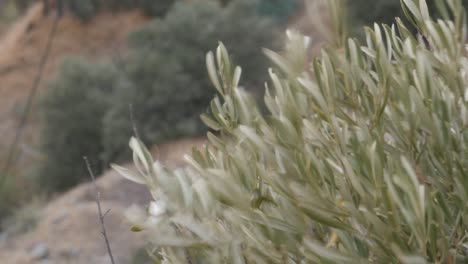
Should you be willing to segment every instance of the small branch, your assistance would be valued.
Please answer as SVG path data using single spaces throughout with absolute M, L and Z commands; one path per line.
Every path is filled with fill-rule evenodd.
M 104 218 L 110 210 L 110 209 L 105 212 L 107 213 L 103 214 L 102 211 L 100 201 L 100 192 L 98 187 L 96 183 L 95 177 L 90 165 L 89 161 L 86 156 L 85 158 L 84 156 L 84 160 L 86 164 L 87 168 L 96 192 L 96 201 L 98 209 L 99 218 L 101 227 L 101 233 L 104 237 L 108 253 L 109 256 L 112 264 L 116 264 L 115 263 L 112 253 L 109 240 L 106 231 L 104 223 Z
M 105 217 L 111 210 L 112 209 L 108 209 L 103 215 L 103 218 L 105 218 Z

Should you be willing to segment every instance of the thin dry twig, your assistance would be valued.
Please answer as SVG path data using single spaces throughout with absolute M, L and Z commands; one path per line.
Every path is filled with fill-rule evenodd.
M 109 208 L 103 215 L 100 202 L 100 192 L 98 187 L 96 183 L 95 177 L 90 165 L 89 161 L 86 156 L 85 158 L 84 156 L 84 160 L 86 164 L 88 171 L 93 183 L 96 193 L 96 199 L 95 199 L 97 204 L 99 217 L 101 228 L 101 233 L 105 240 L 106 245 L 108 253 L 109 256 L 112 264 L 116 264 L 115 263 L 112 253 L 109 240 L 106 231 L 104 221 L 105 216 L 107 215 L 110 210 Z
M 42 54 L 38 67 L 38 71 L 32 83 L 32 86 L 29 92 L 27 100 L 25 109 L 20 118 L 16 133 L 12 141 L 8 151 L 8 155 L 0 176 L 0 188 L 2 188 L 5 180 L 9 173 L 15 161 L 18 157 L 18 147 L 19 145 L 34 105 L 33 102 L 35 98 L 38 88 L 41 83 L 44 74 L 44 70 L 47 64 L 51 50 L 52 50 L 53 42 L 57 32 L 58 22 L 59 24 L 60 17 L 57 16 L 54 20 L 52 27 L 48 36 L 46 46 L 44 51 Z

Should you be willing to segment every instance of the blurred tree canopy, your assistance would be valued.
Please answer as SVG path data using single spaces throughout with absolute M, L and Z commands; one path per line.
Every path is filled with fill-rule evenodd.
M 231 49 L 235 60 L 243 64 L 247 72 L 243 85 L 260 84 L 267 78 L 267 71 L 260 70 L 267 66 L 267 59 L 263 54 L 260 47 L 278 48 L 280 43 L 275 26 L 271 20 L 258 15 L 255 8 L 258 2 L 250 0 L 237 0 L 222 8 L 219 4 L 211 2 L 177 3 L 164 20 L 158 19 L 134 31 L 129 38 L 129 45 L 133 52 L 125 66 L 129 81 L 124 85 L 118 87 L 112 100 L 112 105 L 104 120 L 105 160 L 113 160 L 120 157 L 114 155 L 128 154 L 127 147 L 128 138 L 133 134 L 128 105 L 132 105 L 135 124 L 142 140 L 151 144 L 157 143 L 169 138 L 202 134 L 205 129 L 199 119 L 199 115 L 204 112 L 213 94 L 209 88 L 211 84 L 204 68 L 199 66 L 205 62 L 205 51 L 217 45 L 218 41 L 224 41 Z
M 269 16 L 273 17 L 276 21 L 283 22 L 287 21 L 291 16 L 293 14 L 302 6 L 304 0 L 261 0 L 258 9 L 260 14 Z
M 374 23 L 382 24 L 380 23 L 390 24 L 394 23 L 397 16 L 405 20 L 405 17 L 402 10 L 400 0 L 346 0 L 347 2 L 349 19 L 351 26 L 351 32 L 355 33 L 360 32 L 362 35 L 362 26 L 367 25 L 371 25 Z M 437 8 L 435 0 L 428 0 L 427 2 L 429 10 L 434 17 L 440 17 L 440 13 Z M 461 0 L 466 9 L 468 5 L 468 0 Z
M 147 145 L 156 144 L 172 138 L 199 135 L 206 131 L 200 120 L 200 114 L 204 113 L 213 95 L 210 81 L 203 65 L 206 52 L 216 46 L 220 40 L 230 47 L 235 61 L 244 65 L 247 72 L 242 83 L 245 87 L 258 86 L 267 78 L 267 59 L 262 52 L 261 47 L 277 49 L 281 42 L 277 24 L 267 17 L 258 14 L 257 9 L 259 2 L 255 0 L 236 0 L 223 7 L 218 3 L 207 1 L 177 2 L 164 18 L 158 18 L 134 30 L 129 37 L 129 54 L 118 59 L 119 63 L 104 63 L 94 64 L 75 58 L 65 60 L 56 78 L 50 86 L 41 103 L 41 151 L 44 156 L 39 172 L 41 182 L 53 191 L 60 191 L 68 188 L 88 177 L 81 157 L 85 155 L 95 161 L 97 174 L 110 161 L 120 161 L 129 159 L 128 138 L 136 133 Z
M 101 121 L 107 108 L 106 99 L 119 79 L 116 69 L 109 64 L 104 63 L 94 64 L 88 63 L 81 58 L 71 57 L 63 61 L 56 79 L 52 82 L 41 98 L 39 115 L 41 124 L 40 147 L 43 159 L 39 165 L 40 178 L 39 182 L 43 188 L 49 191 L 63 190 L 73 186 L 82 181 L 87 174 L 87 170 L 83 162 L 83 156 L 88 156 L 94 163 L 97 172 L 101 171 L 103 165 L 99 158 L 99 154 L 103 151 L 101 141 Z

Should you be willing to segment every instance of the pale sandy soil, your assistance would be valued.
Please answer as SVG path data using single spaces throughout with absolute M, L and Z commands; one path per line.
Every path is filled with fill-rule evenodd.
M 100 233 L 100 227 L 98 219 L 94 188 L 91 183 L 85 183 L 59 196 L 46 205 L 41 211 L 41 218 L 37 226 L 34 230 L 24 234 L 10 236 L 0 242 L 0 263 L 30 264 L 37 263 L 72 264 L 109 263 L 104 242 Z M 106 227 L 111 243 L 112 251 L 117 263 L 128 263 L 135 250 L 145 246 L 144 233 L 134 233 L 129 231 L 129 223 L 125 220 L 124 212 L 132 203 L 144 205 L 149 201 L 150 197 L 146 187 L 125 180 L 113 171 L 108 171 L 96 181 L 102 193 L 101 203 L 104 210 L 112 209 L 105 218 Z M 184 165 L 182 156 L 194 147 L 200 147 L 205 143 L 205 139 L 184 139 L 161 145 L 154 151 L 154 156 L 172 168 Z M 40 262 L 32 260 L 32 251 L 39 244 L 46 245 L 49 251 L 49 255 Z

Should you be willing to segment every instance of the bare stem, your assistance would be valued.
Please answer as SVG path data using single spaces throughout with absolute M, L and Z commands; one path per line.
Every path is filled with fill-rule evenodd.
M 84 156 L 84 160 L 86 164 L 89 174 L 92 180 L 92 182 L 95 188 L 96 194 L 96 199 L 95 199 L 97 204 L 100 223 L 101 229 L 101 233 L 104 237 L 108 253 L 109 256 L 112 264 L 116 264 L 115 263 L 112 253 L 109 240 L 106 231 L 104 221 L 104 219 L 107 214 L 110 210 L 111 209 L 107 210 L 103 215 L 100 202 L 100 192 L 98 187 L 96 183 L 95 177 L 90 165 L 89 161 L 86 156 L 85 158 Z

